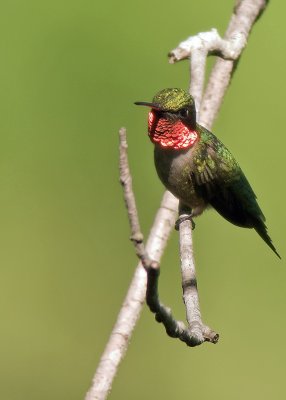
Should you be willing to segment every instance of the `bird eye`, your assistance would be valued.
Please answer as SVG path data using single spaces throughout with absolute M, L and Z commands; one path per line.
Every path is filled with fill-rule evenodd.
M 185 118 L 187 118 L 189 115 L 189 110 L 188 108 L 185 108 L 181 109 L 179 113 L 180 115 L 180 117 Z

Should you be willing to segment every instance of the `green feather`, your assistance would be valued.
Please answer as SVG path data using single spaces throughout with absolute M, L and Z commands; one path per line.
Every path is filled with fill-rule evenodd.
M 231 153 L 211 132 L 197 124 L 197 129 L 200 135 L 201 139 L 197 147 L 194 152 L 194 161 L 195 167 L 193 171 L 193 175 L 197 185 L 197 192 L 208 202 L 226 219 L 236 225 L 249 228 L 254 228 L 261 237 L 280 259 L 281 258 L 274 246 L 267 232 L 267 228 L 265 224 L 265 218 L 259 206 L 254 192 L 236 160 Z

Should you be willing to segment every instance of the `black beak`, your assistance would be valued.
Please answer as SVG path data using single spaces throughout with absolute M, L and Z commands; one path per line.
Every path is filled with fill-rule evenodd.
M 156 110 L 161 110 L 161 109 L 158 104 L 149 102 L 142 102 L 138 101 L 140 102 L 134 102 L 135 106 L 136 105 L 146 106 Z

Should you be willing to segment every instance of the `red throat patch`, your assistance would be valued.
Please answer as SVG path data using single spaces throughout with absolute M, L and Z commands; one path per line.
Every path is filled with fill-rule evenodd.
M 192 130 L 185 125 L 179 120 L 175 122 L 162 118 L 158 118 L 154 112 L 150 110 L 148 118 L 148 133 L 150 138 L 153 143 L 159 143 L 162 147 L 176 149 L 185 149 L 193 146 L 199 137 L 198 133 L 194 130 Z

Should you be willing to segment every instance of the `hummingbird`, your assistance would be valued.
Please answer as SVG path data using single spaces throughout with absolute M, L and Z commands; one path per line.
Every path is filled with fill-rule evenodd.
M 184 219 L 190 219 L 194 228 L 193 218 L 197 217 L 206 209 L 212 207 L 223 217 L 236 226 L 254 229 L 279 258 L 281 258 L 273 244 L 266 227 L 265 218 L 259 206 L 254 192 L 235 158 L 220 140 L 208 130 L 197 123 L 195 102 L 192 96 L 182 89 L 176 88 L 168 88 L 160 91 L 156 94 L 151 102 L 135 102 L 135 104 L 150 107 L 148 118 L 148 134 L 150 139 L 154 144 L 154 160 L 158 176 L 163 184 L 173 195 L 179 199 L 179 218 L 176 223 L 176 230 Z

